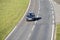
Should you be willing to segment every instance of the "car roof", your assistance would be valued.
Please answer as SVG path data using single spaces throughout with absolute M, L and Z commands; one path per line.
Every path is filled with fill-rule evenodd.
M 31 15 L 35 15 L 35 14 L 31 12 L 26 15 L 28 15 L 33 14 Z

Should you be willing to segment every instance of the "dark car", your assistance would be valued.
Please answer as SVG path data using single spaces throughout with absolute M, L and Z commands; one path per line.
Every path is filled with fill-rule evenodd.
M 26 18 L 27 21 L 31 21 L 35 20 L 35 14 L 33 13 L 27 13 Z

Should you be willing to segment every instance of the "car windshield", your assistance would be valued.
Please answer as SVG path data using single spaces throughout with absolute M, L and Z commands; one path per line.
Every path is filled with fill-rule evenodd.
M 26 16 L 30 18 L 34 17 L 36 16 L 32 13 L 30 13 Z

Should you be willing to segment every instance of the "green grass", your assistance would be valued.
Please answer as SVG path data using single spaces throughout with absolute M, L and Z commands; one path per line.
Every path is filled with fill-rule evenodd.
M 29 0 L 0 0 L 0 40 L 4 40 L 5 38 L 11 31 L 15 26 L 21 18 L 26 10 L 27 6 L 28 6 Z
M 56 40 L 60 40 L 60 24 L 57 24 L 57 29 L 56 36 Z

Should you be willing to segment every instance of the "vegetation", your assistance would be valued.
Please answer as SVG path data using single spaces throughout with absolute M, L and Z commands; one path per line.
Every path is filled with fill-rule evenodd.
M 56 36 L 56 40 L 60 40 L 60 24 L 57 24 L 57 31 Z
M 11 31 L 15 26 L 21 18 L 26 10 L 27 6 L 28 6 L 29 0 L 0 0 L 0 40 L 4 40 L 5 38 Z

